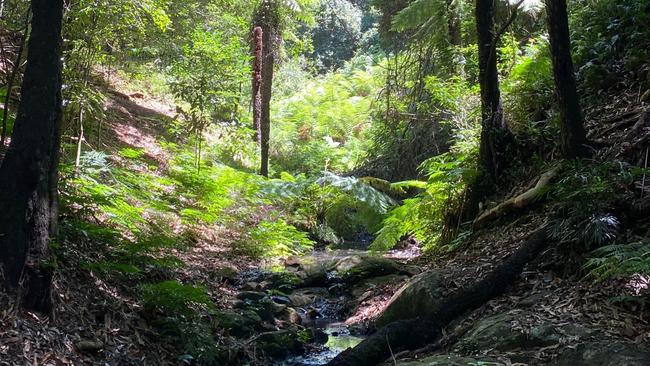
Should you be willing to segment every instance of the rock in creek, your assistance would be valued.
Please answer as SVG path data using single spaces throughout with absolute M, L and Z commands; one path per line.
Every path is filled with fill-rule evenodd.
M 302 320 L 300 315 L 296 310 L 292 308 L 286 307 L 286 308 L 282 310 L 278 315 L 277 313 L 277 319 L 278 319 L 285 322 L 298 325 L 302 323 Z
M 376 257 L 368 255 L 351 255 L 335 261 L 333 260 L 319 262 L 311 265 L 305 265 L 303 272 L 298 273 L 302 280 L 298 287 L 325 287 L 335 284 L 342 284 L 347 286 L 351 286 L 363 280 L 368 278 L 384 276 L 392 274 L 410 274 L 409 270 L 403 268 L 393 260 L 381 257 Z
M 238 338 L 244 338 L 248 337 L 262 329 L 261 326 L 263 321 L 259 315 L 253 311 L 244 310 L 240 312 L 229 310 L 222 311 L 219 311 L 215 316 L 218 327 L 228 330 L 231 335 Z
M 268 357 L 277 359 L 286 357 L 293 354 L 299 354 L 303 349 L 304 345 L 300 335 L 296 332 L 288 330 L 279 330 L 281 331 L 268 332 L 260 334 L 255 341 L 255 348 L 264 355 Z
M 237 296 L 237 298 L 244 301 L 248 300 L 249 301 L 259 301 L 263 299 L 267 296 L 266 293 L 262 292 L 252 291 L 241 291 Z
M 440 276 L 436 271 L 431 271 L 420 274 L 414 277 L 398 291 L 393 296 L 384 312 L 380 315 L 375 324 L 378 328 L 397 320 L 417 318 L 422 314 L 422 309 L 430 309 L 436 306 L 441 298 L 440 285 Z

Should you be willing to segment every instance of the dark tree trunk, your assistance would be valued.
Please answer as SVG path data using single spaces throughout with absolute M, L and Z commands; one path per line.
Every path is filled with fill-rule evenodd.
M 498 75 L 494 28 L 495 6 L 495 0 L 476 0 L 476 17 L 479 55 L 479 77 L 481 93 L 482 111 L 482 128 L 480 146 L 480 163 L 486 177 L 494 184 L 503 167 L 502 158 L 507 148 L 508 138 L 510 134 L 504 118 L 501 102 Z
M 61 31 L 63 11 L 63 0 L 32 0 L 32 31 L 29 39 L 27 65 L 22 85 L 22 96 L 10 147 L 0 169 L 0 256 L 4 269 L 5 283 L 9 290 L 15 291 L 21 284 L 18 293 L 23 305 L 26 309 L 44 312 L 51 311 L 51 289 L 52 269 L 49 243 L 56 231 L 58 170 L 62 108 L 61 87 L 61 67 L 62 46 Z
M 261 113 L 259 125 L 259 136 L 261 155 L 260 174 L 264 176 L 268 176 L 269 170 L 269 152 L 271 121 L 270 120 L 270 107 L 272 96 L 273 75 L 274 71 L 275 51 L 279 34 L 279 14 L 278 5 L 276 0 L 264 0 L 260 5 L 255 14 L 254 19 L 254 26 L 262 29 L 262 67 L 261 80 Z
M 271 39 L 273 32 L 264 32 L 263 38 L 264 42 L 262 73 L 263 77 L 262 88 L 262 111 L 260 123 L 260 137 L 261 159 L 260 174 L 268 178 L 269 172 L 269 159 L 270 137 L 271 122 L 270 111 L 272 95 L 272 88 L 274 68 L 274 51 L 272 47 L 273 40 Z
M 561 121 L 561 146 L 564 157 L 569 158 L 586 157 L 589 153 L 585 129 L 583 123 L 583 117 L 576 88 L 576 84 L 570 48 L 570 38 L 566 5 L 566 0 L 545 0 L 546 7 L 548 27 L 555 82 L 559 105 Z
M 262 77 L 263 59 L 263 30 L 260 26 L 254 28 L 253 49 L 254 53 L 253 76 L 252 84 L 253 88 L 253 128 L 255 132 L 255 140 L 261 147 L 261 131 L 262 107 L 262 85 L 263 81 Z

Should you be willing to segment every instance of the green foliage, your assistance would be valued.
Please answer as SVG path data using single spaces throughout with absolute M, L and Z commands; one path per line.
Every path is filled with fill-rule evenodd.
M 205 288 L 198 286 L 185 285 L 173 280 L 152 284 L 143 284 L 140 288 L 145 309 L 152 311 L 159 316 L 154 323 L 162 334 L 171 337 L 185 354 L 179 356 L 179 360 L 187 362 L 194 361 L 201 365 L 218 365 L 219 351 L 208 323 L 201 318 L 202 313 L 213 310 L 215 306 Z
M 463 203 L 465 187 L 476 178 L 476 160 L 478 153 L 478 130 L 474 128 L 458 130 L 459 139 L 451 152 L 425 161 L 420 168 L 429 177 L 423 192 L 418 194 L 415 198 L 407 199 L 399 206 L 390 211 L 370 248 L 374 250 L 383 251 L 391 249 L 405 236 L 413 235 L 427 248 L 432 249 L 442 242 L 446 230 L 454 229 L 447 227 L 446 219 L 449 215 L 460 209 Z M 453 242 L 450 248 L 454 247 Z
M 359 163 L 365 154 L 366 131 L 370 124 L 370 116 L 373 100 L 379 86 L 378 81 L 370 71 L 356 70 L 343 71 L 305 81 L 305 86 L 294 94 L 276 102 L 273 106 L 273 126 L 271 138 L 271 146 L 272 162 L 283 170 L 311 174 L 317 174 L 322 171 L 331 171 L 339 173 L 351 170 Z
M 177 281 L 171 280 L 153 284 L 146 284 L 141 286 L 142 298 L 146 307 L 152 310 L 159 311 L 167 315 L 186 316 L 192 316 L 196 315 L 198 311 L 202 311 L 213 308 L 214 304 L 206 292 L 205 288 L 196 286 L 184 285 Z
M 585 266 L 589 270 L 592 277 L 598 280 L 604 280 L 617 275 L 650 275 L 650 243 L 645 241 L 626 244 L 615 244 L 602 247 L 596 250 L 592 253 L 592 257 Z
M 505 105 L 507 113 L 511 116 L 510 120 L 512 128 L 523 135 L 536 135 L 544 132 L 535 128 L 533 122 L 546 121 L 553 110 L 555 102 L 555 95 L 552 66 L 548 42 L 544 39 L 531 39 L 526 47 L 522 56 L 515 57 L 514 64 L 508 76 L 504 81 L 503 86 Z M 560 132 L 554 129 L 546 134 L 555 136 Z M 554 138 L 547 136 L 550 141 Z
M 363 14 L 361 10 L 348 0 L 335 0 L 331 1 L 322 2 L 316 16 L 315 24 L 311 31 L 313 47 L 312 57 L 317 69 L 323 72 L 342 67 L 345 62 L 353 57 L 359 46 L 363 36 L 362 31 L 362 20 Z
M 621 70 L 634 73 L 639 76 L 644 76 L 641 71 L 649 69 L 647 60 L 650 55 L 650 30 L 647 25 L 650 21 L 650 16 L 648 10 L 649 0 L 630 0 L 614 1 L 610 0 L 590 1 L 582 0 L 572 3 L 571 19 L 572 43 L 579 74 L 587 87 L 596 89 L 611 86 L 613 79 L 622 77 Z
M 239 107 L 241 84 L 247 81 L 249 72 L 248 58 L 242 43 L 238 38 L 227 38 L 219 32 L 196 29 L 191 36 L 191 41 L 183 47 L 181 55 L 171 66 L 171 90 L 178 99 L 184 103 L 181 107 L 182 114 L 189 125 L 189 132 L 201 138 L 208 124 L 215 121 L 231 121 Z
M 466 129 L 476 121 L 477 102 L 476 93 L 478 89 L 459 77 L 450 77 L 440 69 L 425 71 L 427 63 L 436 64 L 440 54 L 434 52 L 421 54 L 414 51 L 382 62 L 382 68 L 387 70 L 387 85 L 374 107 L 373 122 L 369 134 L 371 138 L 368 154 L 369 158 L 364 162 L 365 174 L 384 179 L 397 180 L 408 180 L 420 177 L 418 167 L 428 158 L 448 151 L 454 139 L 454 130 Z M 391 72 L 400 75 L 396 80 L 391 77 Z M 420 60 L 428 60 L 424 64 Z
M 315 237 L 321 239 L 325 242 L 337 242 L 339 235 L 352 240 L 356 234 L 367 232 L 374 232 L 378 227 L 383 217 L 395 203 L 390 197 L 358 179 L 351 177 L 343 177 L 328 173 L 324 173 L 320 177 L 308 178 L 303 176 L 295 177 L 285 175 L 285 180 L 272 180 L 260 190 L 270 201 L 286 209 L 286 213 L 297 225 L 311 231 Z
M 144 154 L 144 150 L 142 149 L 125 148 L 121 150 L 120 150 L 119 154 L 123 157 L 129 159 L 140 159 Z
M 563 166 L 562 177 L 558 182 L 548 187 L 548 193 L 557 205 L 551 221 L 550 237 L 560 242 L 589 249 L 596 248 L 613 241 L 618 235 L 620 223 L 616 217 L 612 215 L 612 208 L 615 202 L 623 197 L 620 195 L 633 185 L 635 177 L 642 173 L 642 169 L 634 168 L 618 162 L 611 162 L 599 164 L 586 163 L 579 161 L 569 161 Z
M 448 22 L 444 20 L 449 18 L 450 14 L 448 13 L 449 9 L 446 1 L 440 0 L 414 0 L 409 5 L 394 16 L 392 21 L 393 25 L 392 30 L 398 32 L 402 32 L 408 30 L 417 30 L 416 35 L 423 37 L 432 37 L 435 44 L 447 46 L 449 41 L 448 38 L 449 33 L 448 28 Z
M 263 221 L 254 229 L 249 233 L 248 242 L 244 243 L 246 253 L 253 256 L 272 258 L 293 255 L 303 254 L 312 248 L 314 243 L 309 239 L 307 234 L 298 230 L 293 226 L 288 224 L 283 220 L 280 219 L 275 221 Z

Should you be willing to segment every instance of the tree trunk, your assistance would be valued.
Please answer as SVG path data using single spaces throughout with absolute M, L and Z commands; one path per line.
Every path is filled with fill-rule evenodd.
M 270 129 L 271 127 L 270 110 L 272 95 L 272 88 L 274 68 L 274 51 L 272 47 L 273 41 L 271 37 L 273 33 L 269 30 L 264 32 L 263 39 L 264 46 L 262 72 L 263 77 L 262 88 L 262 113 L 260 122 L 261 144 L 261 161 L 260 174 L 268 178 L 269 168 Z
M 566 0 L 546 0 L 546 7 L 548 27 L 555 82 L 559 105 L 561 121 L 561 146 L 564 157 L 569 158 L 585 157 L 589 155 L 586 134 L 583 124 L 583 117 L 576 88 L 576 84 L 570 48 L 570 38 L 566 5 Z
M 259 135 L 261 155 L 260 174 L 268 178 L 269 171 L 269 152 L 271 121 L 270 120 L 270 107 L 272 96 L 273 75 L 274 71 L 275 50 L 280 32 L 279 21 L 279 12 L 277 0 L 263 0 L 254 16 L 254 26 L 261 28 L 262 32 L 261 98 L 261 113 L 259 125 Z
M 254 53 L 253 76 L 252 84 L 253 88 L 253 128 L 255 132 L 255 140 L 261 147 L 261 130 L 262 108 L 262 89 L 261 89 L 263 81 L 262 77 L 263 59 L 263 31 L 261 27 L 258 26 L 254 28 L 254 44 L 253 49 Z
M 10 147 L 0 169 L 0 255 L 4 271 L 6 285 L 10 291 L 17 291 L 20 282 L 19 298 L 26 309 L 44 312 L 51 311 L 51 284 L 52 274 L 50 239 L 56 233 L 58 170 L 62 108 L 61 87 L 61 68 L 62 46 L 61 31 L 63 12 L 63 0 L 32 0 L 32 30 L 29 40 L 27 65 L 22 85 L 22 96 Z
M 479 77 L 481 93 L 482 111 L 482 128 L 480 144 L 480 160 L 481 166 L 487 178 L 494 184 L 502 168 L 502 156 L 507 147 L 508 128 L 505 122 L 501 102 L 498 75 L 494 28 L 495 0 L 476 0 L 476 17 L 479 55 Z

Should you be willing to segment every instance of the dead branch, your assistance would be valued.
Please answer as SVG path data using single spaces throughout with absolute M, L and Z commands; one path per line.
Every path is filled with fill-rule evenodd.
M 556 167 L 541 175 L 535 187 L 517 196 L 511 198 L 505 201 L 493 208 L 485 212 L 475 219 L 473 224 L 474 228 L 479 228 L 487 222 L 497 218 L 514 209 L 521 209 L 526 207 L 536 200 L 539 194 L 552 180 L 558 173 L 559 168 Z

